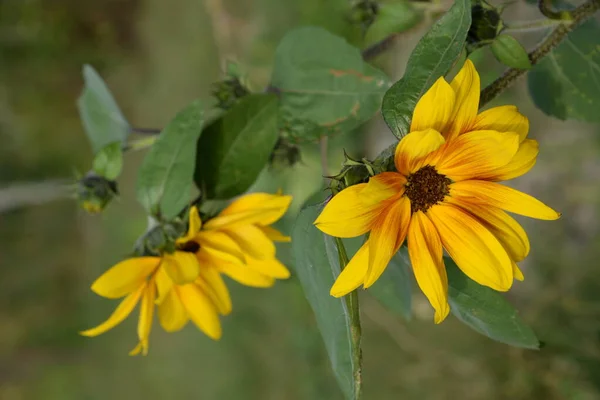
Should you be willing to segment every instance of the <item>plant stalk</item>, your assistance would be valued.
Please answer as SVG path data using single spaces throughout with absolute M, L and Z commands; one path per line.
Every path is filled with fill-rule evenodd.
M 353 370 L 354 400 L 360 400 L 362 397 L 362 354 L 361 343 L 362 331 L 361 327 L 359 303 L 357 289 L 345 296 L 346 303 L 350 316 L 351 345 L 353 358 L 352 362 Z M 341 239 L 336 237 L 335 239 L 337 247 L 341 270 L 343 270 L 349 262 L 345 247 Z
M 555 29 L 532 51 L 528 55 L 532 65 L 536 64 L 562 42 L 562 40 L 580 24 L 592 16 L 600 7 L 600 0 L 588 0 L 587 2 L 576 8 L 570 11 L 560 13 L 563 22 Z M 513 83 L 513 82 L 527 71 L 523 69 L 510 68 L 500 77 L 481 91 L 480 102 L 480 107 L 482 107 L 501 93 Z M 542 13 L 546 12 L 547 2 L 540 1 L 540 9 Z

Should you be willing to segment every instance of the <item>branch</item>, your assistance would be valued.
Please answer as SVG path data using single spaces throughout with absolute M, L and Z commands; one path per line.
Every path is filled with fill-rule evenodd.
M 131 133 L 134 133 L 148 135 L 157 135 L 161 133 L 161 129 L 157 128 L 148 128 L 130 127 L 129 129 Z
M 386 51 L 392 46 L 395 40 L 399 34 L 395 33 L 390 35 L 378 42 L 370 46 L 362 51 L 362 56 L 363 60 L 367 61 L 377 57 L 377 56 Z
M 362 356 L 361 341 L 362 333 L 360 317 L 360 313 L 357 290 L 356 289 L 344 297 L 350 314 L 350 318 L 351 342 L 353 358 L 352 363 L 354 393 L 354 400 L 360 400 L 362 397 Z M 344 244 L 341 239 L 336 237 L 335 240 L 337 247 L 341 271 L 345 268 L 349 261 Z
M 532 65 L 536 64 L 556 47 L 571 32 L 579 25 L 593 15 L 600 7 L 600 0 L 588 0 L 587 2 L 571 11 L 562 14 L 565 22 L 560 25 L 541 42 L 538 47 L 528 54 L 530 60 Z M 480 100 L 480 107 L 482 107 L 510 86 L 514 81 L 522 75 L 528 70 L 511 68 L 506 71 L 502 76 L 497 79 L 491 84 L 482 90 Z M 539 0 L 542 13 L 547 12 L 546 4 L 543 0 Z

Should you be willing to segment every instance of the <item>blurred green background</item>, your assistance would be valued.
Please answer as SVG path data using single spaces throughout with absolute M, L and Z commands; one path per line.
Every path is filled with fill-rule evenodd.
M 145 216 L 133 198 L 134 173 L 143 153 L 128 154 L 125 173 L 120 180 L 121 197 L 100 216 L 83 214 L 70 199 L 47 200 L 62 196 L 57 184 L 90 167 L 91 153 L 74 106 L 82 85 L 81 64 L 91 63 L 107 81 L 130 123 L 143 127 L 161 127 L 188 102 L 197 97 L 209 98 L 211 84 L 221 77 L 225 59 L 239 60 L 257 91 L 267 84 L 275 45 L 289 28 L 306 24 L 321 25 L 361 46 L 360 28 L 347 23 L 348 0 L 97 0 L 91 3 L 74 0 L 4 0 L 0 2 L 0 393 L 1 400 L 42 399 L 340 399 L 314 319 L 297 282 L 293 278 L 267 290 L 246 288 L 230 281 L 235 311 L 224 320 L 224 336 L 220 342 L 212 342 L 191 325 L 177 334 L 166 334 L 155 324 L 149 357 L 127 357 L 127 353 L 136 343 L 134 316 L 110 332 L 91 340 L 76 333 L 105 319 L 115 305 L 88 290 L 92 280 L 130 251 L 132 244 L 145 227 Z M 366 294 L 362 295 L 365 399 L 600 399 L 600 276 L 597 272 L 600 244 L 599 218 L 600 204 L 600 147 L 598 127 L 553 119 L 537 111 L 529 99 L 523 80 L 495 103 L 516 103 L 531 120 L 531 136 L 541 142 L 541 154 L 533 172 L 514 182 L 515 186 L 537 196 L 564 214 L 557 222 L 522 220 L 530 235 L 533 250 L 523 266 L 526 282 L 516 284 L 508 296 L 545 344 L 541 351 L 525 351 L 496 343 L 469 330 L 452 317 L 438 327 L 433 324 L 431 308 L 421 294 L 414 290 L 414 319 L 408 323 L 388 312 Z M 303 148 L 303 162 L 287 172 L 266 171 L 255 188 L 272 191 L 279 187 L 296 195 L 294 210 L 319 186 L 321 176 L 314 144 Z M 394 139 L 378 116 L 360 131 L 330 141 L 331 170 L 339 169 L 342 146 L 359 155 L 375 155 Z M 403 35 L 378 65 L 396 79 L 401 76 L 407 56 L 428 25 L 424 23 Z M 502 69 L 484 50 L 477 58 L 484 82 L 490 82 Z M 538 14 L 524 2 L 511 5 L 507 14 L 521 20 Z M 289 247 L 280 249 L 281 257 L 289 263 Z M 293 212 L 281 226 L 289 232 Z M 537 36 L 521 37 L 531 45 Z

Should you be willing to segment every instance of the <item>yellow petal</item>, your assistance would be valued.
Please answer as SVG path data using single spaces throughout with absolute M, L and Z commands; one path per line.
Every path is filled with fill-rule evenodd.
M 286 279 L 290 277 L 290 273 L 288 269 L 278 260 L 276 258 L 263 260 L 258 260 L 248 256 L 247 261 L 247 266 L 251 268 L 264 275 L 277 279 Z
M 155 302 L 159 306 L 165 298 L 170 292 L 174 284 L 172 280 L 167 273 L 165 269 L 161 267 L 156 273 L 155 278 L 155 282 L 157 286 L 158 297 Z
M 370 244 L 369 253 L 369 268 L 364 283 L 365 288 L 370 287 L 381 275 L 385 270 L 390 260 L 402 244 L 406 236 L 411 214 L 410 200 L 405 196 L 392 204 L 387 208 L 374 226 L 369 239 Z
M 364 206 L 368 207 L 377 205 L 385 201 L 389 200 L 394 196 L 400 196 L 404 191 L 404 186 L 406 183 L 406 179 L 403 175 L 393 172 L 384 172 L 370 178 L 365 188 L 360 192 L 359 197 Z
M 174 253 L 163 255 L 163 259 L 161 265 L 175 284 L 179 285 L 192 282 L 196 279 L 199 273 L 199 263 L 195 254 L 181 251 L 175 251 Z
M 274 285 L 275 281 L 272 277 L 262 274 L 244 264 L 222 263 L 215 266 L 219 271 L 234 280 L 246 286 L 266 288 Z
M 156 292 L 156 287 L 152 279 L 146 286 L 142 298 L 140 308 L 140 313 L 137 330 L 139 341 L 139 345 L 129 355 L 136 355 L 141 352 L 143 356 L 147 355 L 149 346 L 149 338 L 153 320 Z
M 189 319 L 188 315 L 180 299 L 176 290 L 172 290 L 167 294 L 162 302 L 158 307 L 158 315 L 160 323 L 164 330 L 168 332 L 175 332 L 181 330 L 187 323 Z
M 160 258 L 156 257 L 136 257 L 127 259 L 115 265 L 98 278 L 91 286 L 92 291 L 103 297 L 110 298 L 120 298 L 136 290 L 158 266 L 160 262 Z
M 337 278 L 330 290 L 330 295 L 334 297 L 341 297 L 349 293 L 364 283 L 368 268 L 369 260 L 369 242 L 367 240 L 352 258 Z
M 514 277 L 516 280 L 522 281 L 524 280 L 524 276 L 522 272 L 515 262 L 513 261 L 512 265 L 513 269 L 513 273 Z
M 127 318 L 133 310 L 137 304 L 145 289 L 147 284 L 143 283 L 139 288 L 127 296 L 117 307 L 108 319 L 104 322 L 96 327 L 80 332 L 81 335 L 91 337 L 99 335 L 113 328 Z
M 208 221 L 204 225 L 205 229 L 213 229 L 222 228 L 233 225 L 248 224 L 270 225 L 281 218 L 287 210 L 292 200 L 292 196 L 282 195 L 276 195 L 264 193 L 254 193 L 242 196 L 227 207 L 216 217 Z
M 227 315 L 231 313 L 232 307 L 231 298 L 228 290 L 220 274 L 216 268 L 213 267 L 201 268 L 200 277 L 196 280 L 196 284 L 200 284 L 204 291 L 210 298 L 217 308 L 219 313 L 223 315 Z
M 459 206 L 480 220 L 487 229 L 498 239 L 505 249 L 512 260 L 517 261 L 523 260 L 528 254 L 530 250 L 530 244 L 526 232 L 516 220 L 500 209 L 493 207 L 487 207 L 480 204 L 460 202 L 453 203 Z M 451 196 L 448 201 L 453 202 Z
M 447 276 L 443 260 L 443 253 L 442 244 L 438 233 L 433 224 L 429 219 L 421 210 L 412 215 L 407 237 L 409 255 L 416 280 L 419 286 L 431 304 L 435 311 L 434 323 L 438 324 L 442 322 L 450 312 L 450 308 L 448 302 L 448 285 Z
M 225 230 L 225 231 L 237 244 L 242 250 L 244 252 L 252 257 L 260 259 L 269 259 L 275 257 L 276 249 L 274 244 L 265 234 L 261 229 L 254 225 L 242 225 Z
M 427 215 L 433 223 L 439 234 L 444 247 L 462 271 L 473 280 L 480 284 L 499 291 L 506 291 L 511 287 L 513 279 L 512 268 L 512 262 L 504 249 L 497 239 L 478 221 L 463 211 L 453 205 L 442 203 L 433 206 L 427 211 Z
M 135 348 L 130 351 L 129 354 L 130 356 L 134 356 L 138 355 L 142 352 L 144 348 L 144 344 L 142 342 L 138 342 L 138 343 Z
M 530 139 L 526 139 L 521 143 L 517 152 L 510 162 L 504 166 L 490 172 L 490 173 L 482 175 L 482 180 L 493 180 L 498 181 L 509 180 L 523 175 L 528 172 L 535 165 L 539 151 L 539 146 L 537 141 Z
M 431 129 L 427 129 L 422 131 L 415 131 L 408 134 L 401 139 L 395 151 L 395 165 L 398 172 L 403 175 L 407 176 L 411 173 L 415 172 L 422 165 L 419 161 L 423 160 L 426 156 L 435 151 L 445 143 L 445 139 L 438 131 Z
M 370 230 L 376 218 L 379 214 L 381 206 L 378 204 L 365 205 L 360 198 L 360 193 L 368 184 L 357 184 L 344 189 L 330 200 L 314 223 L 316 227 L 328 235 L 336 237 L 345 238 L 360 236 Z
M 455 103 L 455 93 L 451 86 L 441 76 L 426 93 L 421 98 L 416 105 L 413 115 L 410 130 L 412 132 L 433 129 L 439 132 L 444 132 L 452 115 Z
M 473 131 L 459 136 L 445 146 L 436 167 L 437 171 L 455 181 L 470 179 L 477 179 L 509 163 L 515 155 L 519 147 L 519 141 L 517 133 L 501 133 L 494 131 Z
M 545 220 L 554 220 L 559 218 L 560 214 L 533 197 L 524 193 L 500 184 L 494 182 L 480 181 L 473 180 L 458 182 L 450 185 L 450 196 L 455 197 L 458 201 L 463 200 L 474 203 L 496 207 L 513 213 L 533 218 Z
M 189 214 L 188 231 L 186 237 L 185 235 L 184 241 L 188 241 L 193 239 L 200 230 L 202 225 L 202 222 L 200 218 L 198 209 L 195 205 L 190 208 Z
M 244 262 L 245 256 L 240 247 L 230 236 L 223 232 L 214 230 L 204 231 L 198 234 L 197 238 L 202 250 L 203 249 L 211 249 L 231 256 L 238 259 L 242 262 Z M 230 259 L 231 257 L 224 256 L 225 259 Z
M 176 289 L 189 317 L 196 326 L 208 336 L 215 340 L 220 339 L 222 332 L 219 317 L 215 306 L 205 294 L 200 289 L 196 284 L 187 284 L 177 287 Z
M 291 242 L 291 238 L 290 236 L 286 236 L 278 230 L 270 226 L 260 226 L 260 229 L 264 232 L 267 237 L 273 241 L 278 242 Z
M 508 105 L 489 109 L 481 113 L 477 116 L 471 130 L 493 130 L 501 132 L 516 132 L 519 136 L 521 141 L 525 140 L 529 129 L 529 120 L 519 112 L 516 106 Z
M 455 105 L 447 129 L 443 132 L 448 140 L 454 138 L 461 134 L 473 129 L 471 128 L 476 118 L 479 106 L 480 82 L 479 76 L 471 60 L 467 59 L 464 65 L 450 84 L 455 93 Z

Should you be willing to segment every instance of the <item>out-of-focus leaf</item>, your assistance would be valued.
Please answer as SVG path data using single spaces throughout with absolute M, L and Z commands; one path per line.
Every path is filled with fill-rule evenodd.
M 448 276 L 449 288 L 449 303 L 453 314 L 460 320 L 476 331 L 494 340 L 518 347 L 533 349 L 539 349 L 540 343 L 533 331 L 521 321 L 516 310 L 508 303 L 500 293 L 474 282 L 461 272 L 452 259 L 446 256 L 444 260 Z
M 471 22 L 471 0 L 456 0 L 454 4 L 445 15 L 434 24 L 430 30 L 419 42 L 410 56 L 404 76 L 387 91 L 383 100 L 382 113 L 385 120 L 394 135 L 399 138 L 408 133 L 412 116 L 416 103 L 438 78 L 446 74 L 462 51 Z
M 513 68 L 528 69 L 532 66 L 527 53 L 523 46 L 513 37 L 509 35 L 503 34 L 495 38 L 491 45 L 491 49 L 495 57 L 502 63 Z
M 351 130 L 372 117 L 379 109 L 383 94 L 388 86 L 388 79 L 383 73 L 363 61 L 359 50 L 346 42 L 343 38 L 336 36 L 321 28 L 313 27 L 303 27 L 292 31 L 283 38 L 276 51 L 271 84 L 274 90 L 279 93 L 284 124 L 295 125 L 305 125 L 309 128 L 294 136 L 304 136 L 309 140 L 334 132 Z
M 86 64 L 83 68 L 84 88 L 82 93 L 77 102 L 80 115 L 85 131 L 91 144 L 94 153 L 98 152 L 106 146 L 114 142 L 124 142 L 129 132 L 129 125 L 122 113 L 108 88 L 100 76 L 92 66 Z
M 422 18 L 422 13 L 414 8 L 409 2 L 405 1 L 390 3 L 384 3 L 379 6 L 375 22 L 368 28 L 365 39 L 366 44 L 370 45 L 382 40 L 388 36 L 395 33 L 400 33 L 410 29 L 420 22 Z
M 412 291 L 412 280 L 411 267 L 406 248 L 402 247 L 391 260 L 382 276 L 368 290 L 384 307 L 396 314 L 401 316 L 406 320 L 410 320 L 412 315 L 411 307 Z
M 313 224 L 322 209 L 322 205 L 309 205 L 304 208 L 298 216 L 292 232 L 292 250 L 296 274 L 303 288 L 306 297 L 311 305 L 337 380 L 344 394 L 347 399 L 354 399 L 356 390 L 354 386 L 353 377 L 354 369 L 360 367 L 353 364 L 353 356 L 351 342 L 350 314 L 344 298 L 333 298 L 329 293 L 334 281 L 340 273 L 340 267 L 335 240 L 319 231 Z
M 100 150 L 96 155 L 93 161 L 92 167 L 95 173 L 109 180 L 115 180 L 120 175 L 123 164 L 122 142 L 113 142 Z
M 196 143 L 202 131 L 204 113 L 202 103 L 196 100 L 179 112 L 163 130 L 144 159 L 139 171 L 136 187 L 136 192 L 138 200 L 148 212 L 154 215 L 158 214 L 168 220 L 176 216 L 190 200 L 190 192 L 192 187 L 194 170 L 196 159 Z
M 532 69 L 528 74 L 528 84 L 530 93 L 536 106 L 546 114 L 562 119 L 573 119 L 590 122 L 600 122 L 600 57 L 600 48 L 597 41 L 600 36 L 600 27 L 595 19 L 590 19 L 568 35 L 566 39 L 536 65 Z
M 205 192 L 208 199 L 221 199 L 233 197 L 246 191 L 255 181 L 266 164 L 278 138 L 277 120 L 278 116 L 277 111 L 278 102 L 276 96 L 272 94 L 252 94 L 243 98 L 234 106 L 219 118 L 206 127 L 197 145 L 197 161 L 194 179 L 198 187 Z

